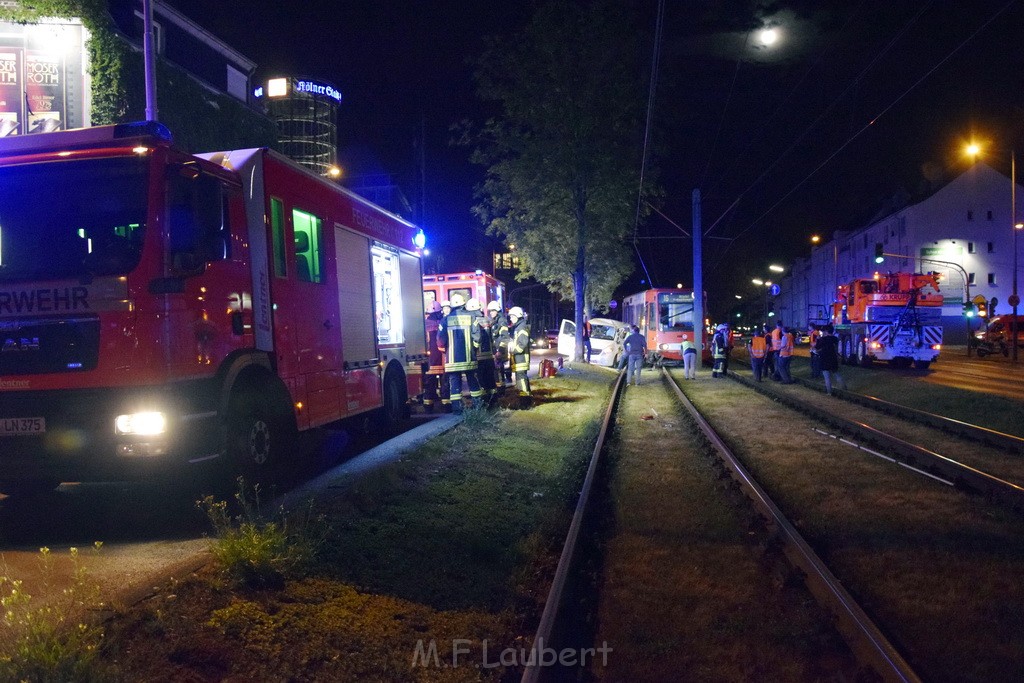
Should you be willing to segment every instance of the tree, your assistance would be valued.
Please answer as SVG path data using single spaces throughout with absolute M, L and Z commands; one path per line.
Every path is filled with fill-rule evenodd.
M 638 196 L 643 136 L 641 111 L 646 100 L 641 74 L 637 34 L 629 28 L 634 24 L 618 2 L 575 3 L 562 0 L 541 6 L 523 32 L 505 41 L 493 39 L 477 65 L 476 78 L 480 97 L 499 105 L 500 115 L 488 121 L 478 135 L 462 139 L 477 143 L 471 160 L 487 166 L 486 178 L 476 194 L 482 201 L 473 209 L 491 233 L 514 245 L 522 263 L 520 279 L 532 276 L 555 291 L 574 298 L 577 335 L 575 361 L 582 359 L 582 327 L 584 310 L 608 301 L 615 287 L 632 271 L 632 257 L 625 238 L 632 232 L 639 205 Z

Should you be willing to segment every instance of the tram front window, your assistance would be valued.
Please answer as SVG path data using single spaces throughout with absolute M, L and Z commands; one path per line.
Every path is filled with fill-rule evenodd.
M 672 294 L 660 294 L 658 298 L 659 315 L 658 324 L 659 331 L 670 332 L 693 331 L 693 299 L 691 294 Z

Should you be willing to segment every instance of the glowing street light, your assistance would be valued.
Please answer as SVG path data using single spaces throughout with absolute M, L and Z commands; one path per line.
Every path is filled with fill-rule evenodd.
M 785 271 L 785 269 L 783 266 L 775 265 L 774 264 L 769 266 L 770 271 L 781 273 Z
M 1018 234 L 1024 226 L 1017 221 L 1016 196 L 1016 165 L 1015 150 L 1010 150 L 1011 166 L 1011 222 L 1013 238 L 1013 256 L 1012 293 L 1008 300 L 1012 308 L 1011 336 L 1012 344 L 1012 359 L 1015 364 L 1018 359 L 1018 308 L 1020 301 L 1018 291 Z M 981 146 L 973 142 L 968 144 L 965 151 L 970 156 L 975 159 L 981 154 Z M 968 338 L 968 352 L 970 352 L 970 338 Z

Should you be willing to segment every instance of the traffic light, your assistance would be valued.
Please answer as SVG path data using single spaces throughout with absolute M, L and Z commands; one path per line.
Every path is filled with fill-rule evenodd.
M 983 318 L 987 316 L 988 312 L 988 305 L 986 301 L 981 301 L 977 303 L 977 316 Z
M 883 245 L 882 243 L 875 243 L 875 255 L 874 257 L 875 263 L 881 264 L 884 260 Z
M 970 302 L 963 303 L 963 313 L 965 317 L 969 318 L 973 318 L 975 314 L 974 304 Z

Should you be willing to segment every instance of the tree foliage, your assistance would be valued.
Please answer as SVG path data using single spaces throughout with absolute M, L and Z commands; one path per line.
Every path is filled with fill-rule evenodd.
M 479 204 L 473 209 L 491 233 L 514 245 L 522 263 L 521 278 L 532 277 L 576 301 L 578 326 L 584 309 L 608 301 L 614 289 L 632 271 L 632 257 L 627 243 L 636 214 L 643 139 L 642 114 L 646 100 L 640 42 L 624 3 L 604 2 L 579 3 L 562 0 L 542 5 L 523 32 L 505 40 L 493 39 L 478 62 L 476 77 L 480 97 L 499 106 L 500 114 L 486 123 L 477 135 L 466 135 L 462 141 L 476 145 L 472 160 L 488 167 L 485 181 L 478 189 Z

